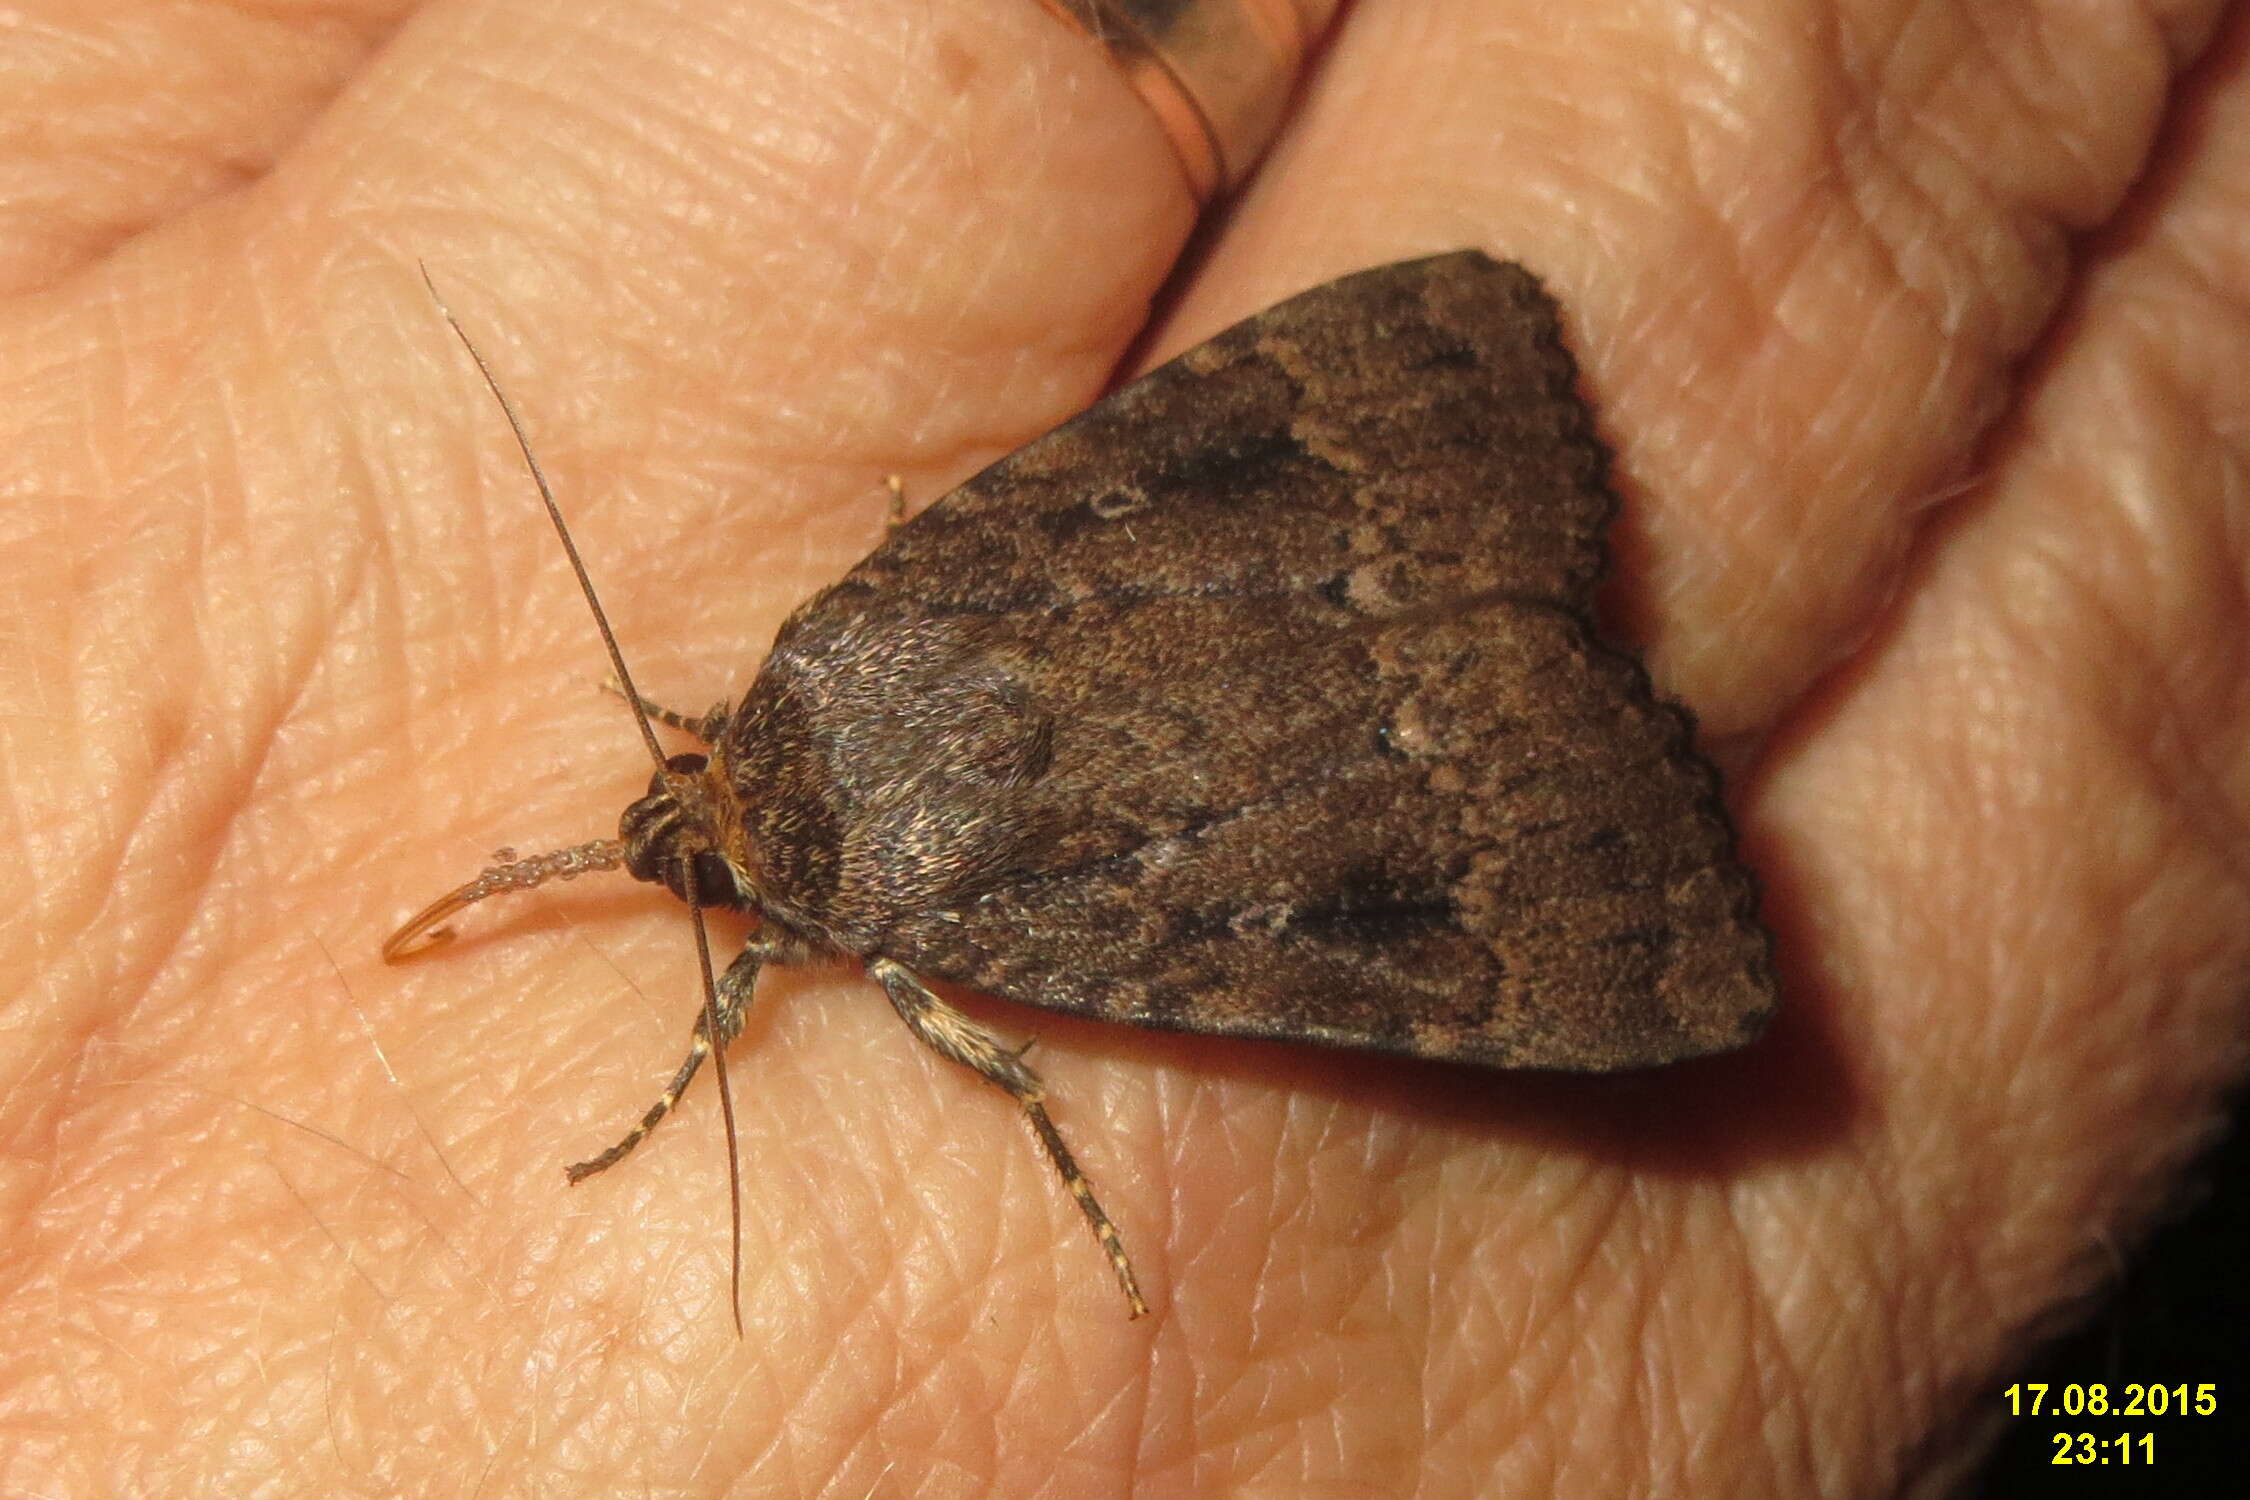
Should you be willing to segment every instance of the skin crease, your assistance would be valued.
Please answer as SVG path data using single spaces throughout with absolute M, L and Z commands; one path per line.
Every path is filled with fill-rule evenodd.
M 1 731 L 14 856 L 0 878 L 0 1493 L 1877 1496 L 1944 1483 L 1998 1414 L 1991 1390 L 2166 1202 L 2243 1068 L 2250 794 L 2250 436 L 2231 400 L 2250 349 L 2250 32 L 2206 6 L 1522 7 L 1374 0 L 1351 9 L 1255 188 L 1214 227 L 1151 332 L 1142 317 L 1197 223 L 1164 140 L 1107 66 L 1026 0 L 808 5 L 616 3 L 563 20 L 533 5 L 326 5 L 318 16 L 62 4 L 0 51 L 9 212 L 0 229 Z M 741 688 L 785 610 L 876 543 L 891 471 L 922 501 L 1095 398 L 1120 359 L 1151 360 L 1343 270 L 1467 243 L 1530 263 L 1562 300 L 1626 499 L 1610 610 L 1723 758 L 1780 945 L 1785 1014 L 1753 1052 L 1639 1080 L 1530 1079 L 1141 1034 L 966 1000 L 1032 1054 L 1157 1306 L 1138 1324 L 1003 1097 L 918 1048 L 864 978 L 825 968 L 771 978 L 732 1057 L 744 1171 L 745 1338 L 727 1321 L 723 1151 L 707 1086 L 623 1167 L 572 1190 L 560 1170 L 622 1131 L 677 1061 L 694 1008 L 683 925 L 663 894 L 619 880 L 564 886 L 473 913 L 448 955 L 392 970 L 373 958 L 388 927 L 487 857 L 605 835 L 649 772 L 503 428 L 420 287 L 423 258 L 525 412 L 646 691 L 692 713 Z

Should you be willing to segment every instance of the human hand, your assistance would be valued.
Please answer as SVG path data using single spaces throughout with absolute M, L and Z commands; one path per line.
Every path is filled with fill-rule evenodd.
M 1958 1456 L 1977 1393 L 2152 1209 L 2240 1074 L 2246 934 L 2243 432 L 2228 399 L 2242 369 L 2250 99 L 2240 24 L 2184 87 L 2217 8 L 1989 15 L 1904 7 L 1824 15 L 1363 3 L 1350 9 L 1269 163 L 1138 345 L 1195 218 L 1164 137 L 1096 53 L 1025 0 L 831 7 L 769 3 L 590 10 L 329 6 L 317 18 L 76 12 L 11 49 L 4 426 L 7 756 L 22 850 L 6 892 L 0 1482 L 33 1492 L 1213 1494 L 1884 1494 Z M 890 471 L 923 499 L 1087 404 L 1129 349 L 1146 363 L 1343 270 L 1468 243 L 1526 262 L 1560 295 L 1626 498 L 1611 605 L 1725 760 L 1780 944 L 1785 1012 L 1752 1052 L 1630 1081 L 1526 1078 L 1135 1033 L 987 1004 L 978 1015 L 1040 1042 L 1055 1110 L 1131 1244 L 1157 1315 L 1128 1325 L 1105 1266 L 1001 1097 L 919 1049 L 860 976 L 825 969 L 770 980 L 733 1059 L 745 1170 L 747 1338 L 727 1320 L 722 1146 L 703 1090 L 627 1165 L 572 1191 L 560 1173 L 638 1114 L 678 1055 L 695 1001 L 677 909 L 622 879 L 481 911 L 450 955 L 406 971 L 373 961 L 382 933 L 498 847 L 602 836 L 648 773 L 511 448 L 419 283 L 425 260 L 522 407 L 646 690 L 690 709 L 740 690 L 785 611 L 874 545 Z

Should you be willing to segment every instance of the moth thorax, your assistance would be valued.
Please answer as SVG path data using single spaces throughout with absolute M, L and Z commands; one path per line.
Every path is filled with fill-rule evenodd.
M 703 755 L 688 753 L 668 758 L 665 770 L 652 776 L 648 793 L 626 809 L 619 824 L 626 870 L 637 879 L 663 885 L 684 901 L 689 900 L 688 869 L 693 866 L 696 903 L 708 907 L 745 907 L 749 900 L 723 853 Z

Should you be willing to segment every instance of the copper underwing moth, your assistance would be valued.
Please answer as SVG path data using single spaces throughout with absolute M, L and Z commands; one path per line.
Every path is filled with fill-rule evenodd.
M 1694 752 L 1689 715 L 1656 697 L 1637 659 L 1597 638 L 1591 602 L 1616 501 L 1553 301 L 1523 267 L 1464 251 L 1367 270 L 1310 290 L 1222 332 L 984 471 L 897 529 L 854 570 L 791 614 L 742 698 L 691 718 L 642 700 L 603 624 L 619 681 L 658 769 L 613 838 L 495 866 L 409 920 L 384 949 L 393 958 L 427 947 L 461 908 L 500 891 L 616 865 L 690 903 L 744 911 L 757 923 L 742 952 L 711 981 L 688 1055 L 647 1114 L 608 1151 L 568 1169 L 572 1182 L 614 1165 L 673 1107 L 705 1058 L 736 1037 L 763 967 L 842 955 L 860 960 L 915 1036 L 1012 1095 L 1103 1246 L 1134 1315 L 1147 1310 L 1120 1238 L 1046 1113 L 1041 1082 L 1013 1048 L 945 1002 L 927 980 L 1126 1025 L 1354 1049 L 1499 1068 L 1598 1072 L 1655 1067 L 1742 1046 L 1758 1035 L 1777 1000 L 1752 877 L 1736 859 L 1714 769 Z M 652 715 L 703 746 L 667 757 L 647 725 Z

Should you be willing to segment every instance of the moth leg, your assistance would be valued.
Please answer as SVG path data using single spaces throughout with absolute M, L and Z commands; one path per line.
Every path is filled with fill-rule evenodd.
M 714 743 L 732 718 L 732 706 L 725 702 L 718 703 L 701 716 L 690 716 L 662 706 L 644 696 L 635 694 L 631 699 L 648 718 L 689 734 L 704 744 Z M 621 698 L 628 697 L 615 678 L 605 679 L 602 685 L 605 690 Z
M 676 1105 L 712 1050 L 699 1006 L 690 1049 L 671 1082 L 644 1115 L 621 1139 L 595 1157 L 568 1166 L 565 1173 L 572 1185 L 610 1167 L 630 1153 Z M 717 980 L 719 1045 L 727 1045 L 740 1036 L 758 973 L 765 962 L 781 957 L 780 945 L 754 937 Z
M 900 475 L 890 474 L 885 477 L 885 485 L 891 498 L 887 510 L 886 531 L 894 531 L 907 520 L 906 509 L 907 501 L 904 481 Z
M 1021 1059 L 1024 1048 L 1012 1049 L 943 1000 L 907 969 L 888 959 L 874 959 L 867 972 L 884 988 L 898 1014 L 924 1043 L 943 1056 L 972 1069 L 1016 1099 L 1049 1158 L 1101 1243 L 1136 1319 L 1148 1311 L 1119 1234 L 1047 1114 L 1040 1079 Z

